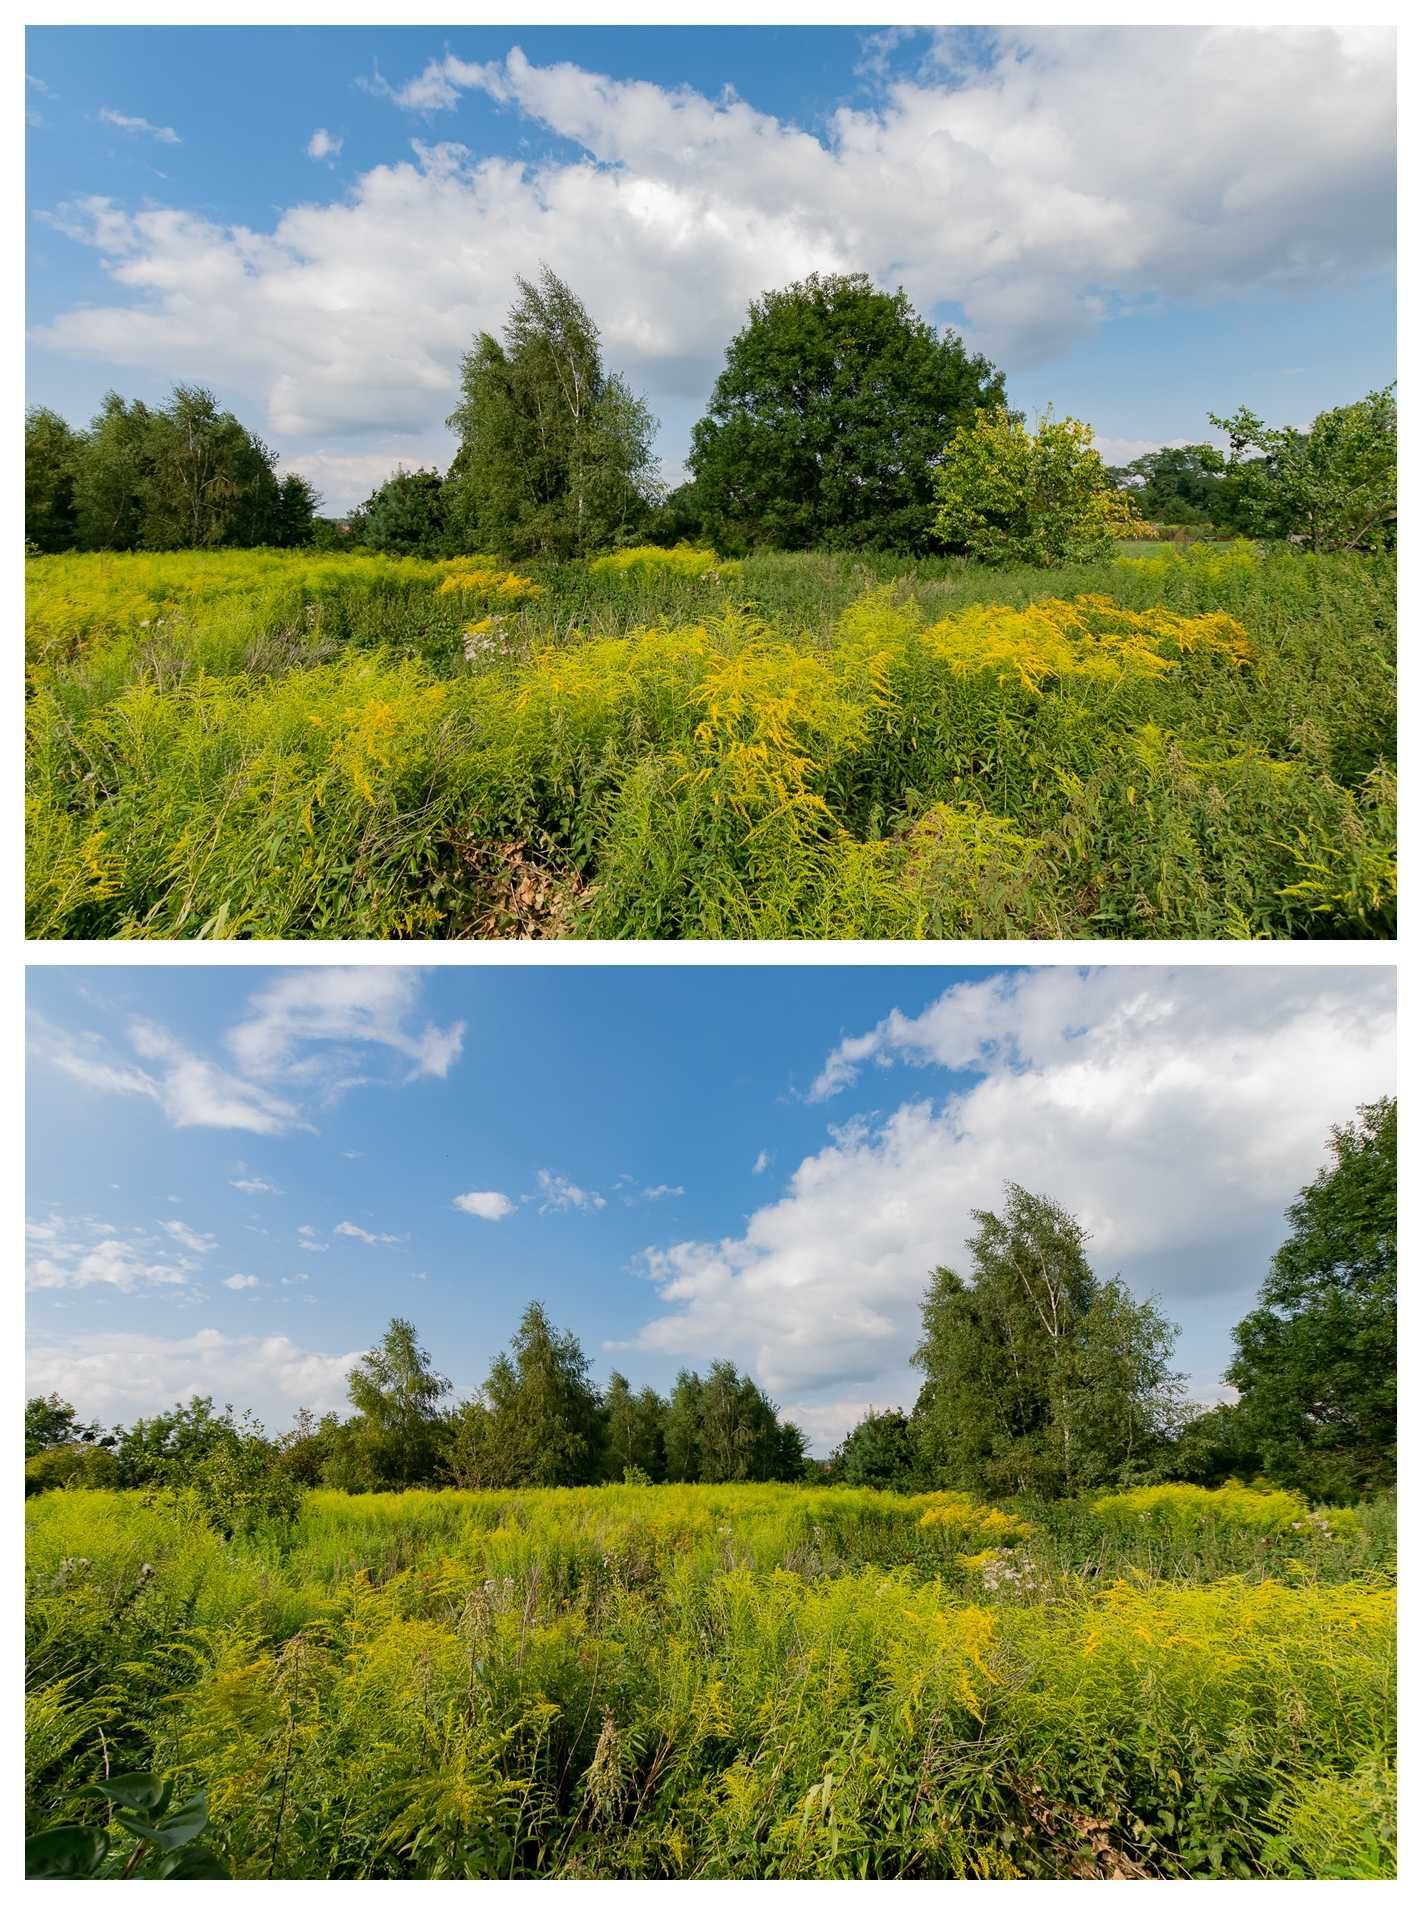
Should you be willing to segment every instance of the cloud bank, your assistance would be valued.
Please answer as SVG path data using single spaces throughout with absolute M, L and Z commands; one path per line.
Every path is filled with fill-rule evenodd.
M 1059 356 L 1112 312 L 1166 299 L 1212 299 L 1289 286 L 1327 290 L 1392 263 L 1395 231 L 1395 39 L 1390 29 L 1234 27 L 1032 28 L 969 38 L 945 30 L 914 73 L 867 75 L 868 92 L 809 131 L 735 98 L 610 77 L 567 63 L 538 66 L 515 46 L 504 60 L 472 64 L 449 52 L 399 83 L 376 84 L 420 129 L 405 158 L 369 168 L 339 197 L 287 206 L 266 231 L 221 223 L 182 205 L 125 206 L 98 192 L 40 214 L 101 254 L 113 294 L 63 312 L 39 336 L 50 347 L 181 377 L 206 377 L 260 405 L 276 438 L 308 440 L 291 462 L 330 490 L 360 491 L 401 453 L 411 462 L 448 453 L 443 425 L 472 333 L 502 323 L 515 278 L 545 260 L 575 286 L 600 323 L 609 359 L 659 402 L 703 398 L 750 298 L 811 271 L 861 270 L 957 324 L 1011 373 Z M 460 103 L 474 95 L 517 124 L 535 158 L 480 155 L 458 140 Z M 320 128 L 307 151 L 327 161 L 340 143 Z
M 1194 1304 L 1236 1318 L 1252 1299 L 1295 1193 L 1325 1161 L 1328 1129 L 1395 1085 L 1394 977 L 1387 970 L 1116 969 L 1049 969 L 953 987 L 914 1018 L 895 1012 L 830 1052 L 810 1096 L 826 1100 L 883 1067 L 895 1108 L 851 1119 L 798 1166 L 783 1197 L 756 1210 L 741 1234 L 714 1241 L 686 1239 L 645 1258 L 666 1310 L 642 1328 L 635 1346 L 697 1361 L 718 1353 L 742 1360 L 824 1443 L 849 1426 L 867 1405 L 909 1402 L 916 1387 L 907 1361 L 917 1337 L 919 1299 L 936 1264 L 961 1265 L 973 1209 L 993 1205 L 1009 1179 L 1058 1199 L 1085 1223 L 1097 1272 L 1121 1276 L 1137 1295 L 1160 1294 L 1169 1313 L 1189 1324 Z M 922 1094 L 902 1102 L 901 1066 L 924 1073 Z M 1188 1331 L 1182 1350 L 1224 1349 L 1221 1338 Z M 1209 1389 L 1226 1357 L 1190 1371 L 1198 1389 Z

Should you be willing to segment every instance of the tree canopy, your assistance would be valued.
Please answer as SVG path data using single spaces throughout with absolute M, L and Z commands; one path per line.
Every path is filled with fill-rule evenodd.
M 1240 1391 L 1240 1414 L 1271 1478 L 1296 1482 L 1312 1493 L 1350 1496 L 1396 1479 L 1397 1190 L 1397 1101 L 1388 1098 L 1363 1107 L 1354 1121 L 1332 1132 L 1332 1159 L 1288 1210 L 1289 1235 L 1276 1253 L 1254 1308 L 1234 1330 L 1236 1351 L 1225 1378 Z
M 1135 1302 L 1119 1281 L 1100 1282 L 1088 1263 L 1081 1225 L 1060 1206 L 1015 1184 L 1008 1185 L 1002 1214 L 976 1210 L 977 1232 L 966 1245 L 974 1269 L 968 1279 L 943 1266 L 936 1270 L 923 1303 L 923 1335 L 913 1359 L 926 1378 L 914 1412 L 919 1443 L 931 1473 L 947 1486 L 1053 1496 L 1124 1479 L 1168 1424 L 1177 1389 L 1167 1361 L 1177 1331 L 1150 1302 Z
M 732 341 L 704 418 L 695 425 L 688 463 L 701 519 L 720 547 L 927 549 L 931 542 L 933 511 L 932 471 L 956 425 L 971 419 L 976 407 L 1004 402 L 1003 376 L 951 331 L 938 332 L 915 313 L 901 290 L 893 295 L 877 290 L 866 275 L 813 276 L 752 301 L 746 325 Z
M 597 327 L 574 292 L 545 265 L 536 284 L 523 277 L 501 341 L 481 332 L 462 362 L 461 401 L 448 420 L 461 442 L 447 478 L 446 508 L 463 549 L 495 549 L 509 556 L 581 556 L 606 547 L 642 521 L 659 492 L 652 442 L 657 422 L 620 376 L 604 369 Z
M 1054 419 L 1049 411 L 1030 432 L 1021 418 L 1000 407 L 992 411 L 979 409 L 970 423 L 959 426 L 932 476 L 937 503 L 933 530 L 942 544 L 986 564 L 1050 567 L 1096 559 L 1110 551 L 1113 540 L 1130 533 L 1148 533 L 1148 526 L 1135 512 L 1129 495 L 1113 485 L 1110 474 L 1094 446 L 1091 427 L 1073 418 Z
M 26 541 L 42 553 L 82 550 L 158 550 L 255 546 L 296 547 L 309 541 L 319 500 L 310 482 L 294 473 L 278 480 L 275 455 L 201 386 L 179 384 L 165 405 L 154 408 L 109 392 L 87 432 L 75 431 L 51 410 L 35 407 L 26 416 Z
M 1244 533 L 1263 537 L 1294 537 L 1315 553 L 1353 549 L 1371 552 L 1395 548 L 1397 516 L 1397 409 L 1394 385 L 1352 403 L 1319 414 L 1308 431 L 1269 427 L 1247 407 L 1229 416 L 1211 415 L 1211 422 L 1229 435 L 1231 450 L 1222 501 L 1229 520 Z

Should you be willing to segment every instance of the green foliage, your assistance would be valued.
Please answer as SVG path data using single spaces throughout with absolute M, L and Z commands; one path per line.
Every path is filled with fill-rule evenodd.
M 1390 936 L 1396 919 L 1393 567 L 1373 557 L 1259 556 L 1252 545 L 1133 558 L 1069 572 L 987 572 L 945 558 L 905 571 L 889 557 L 752 556 L 735 573 L 531 564 L 517 593 L 460 594 L 450 579 L 473 568 L 512 580 L 487 557 L 444 565 L 353 554 L 40 557 L 28 562 L 29 930 L 33 937 L 436 937 L 567 934 L 618 938 L 1241 937 Z
M 1225 519 L 1249 534 L 1294 538 L 1315 553 L 1343 550 L 1390 550 L 1396 547 L 1397 495 L 1397 411 L 1394 385 L 1354 403 L 1319 414 L 1309 431 L 1269 428 L 1247 407 L 1228 417 L 1211 416 L 1211 422 L 1230 436 L 1231 460 L 1223 488 Z
M 436 559 L 452 553 L 451 537 L 447 522 L 446 485 L 436 470 L 398 471 L 379 486 L 350 519 L 350 538 L 364 547 L 388 555 Z
M 99 1801 L 75 1797 L 83 1780 L 172 1777 L 207 1794 L 211 1856 L 237 1879 L 1151 1877 L 1390 1876 L 1393 1854 L 1395 1610 L 1390 1541 L 1361 1514 L 1281 1526 L 1267 1496 L 1240 1490 L 1191 1515 L 1105 1501 L 1007 1512 L 962 1496 L 745 1485 L 305 1497 L 294 1539 L 278 1553 L 259 1535 L 223 1542 L 173 1508 L 52 1492 L 28 1506 L 29 1828 L 93 1825 Z M 1241 1515 L 1235 1494 L 1266 1506 Z
M 75 548 L 77 538 L 76 486 L 85 446 L 82 438 L 56 411 L 36 406 L 25 411 L 25 540 L 27 547 L 48 554 Z
M 612 1371 L 604 1398 L 604 1472 L 607 1480 L 624 1480 L 634 1473 L 647 1483 L 664 1481 L 666 1473 L 665 1429 L 668 1405 L 649 1385 L 634 1393 L 625 1375 Z
M 1031 433 L 1021 418 L 1002 408 L 978 409 L 971 425 L 960 424 L 932 476 L 937 507 L 932 526 L 939 542 L 993 567 L 1028 563 L 1046 568 L 1101 559 L 1110 553 L 1112 541 L 1143 530 L 1126 493 L 1113 488 L 1108 470 L 1093 446 L 1092 428 L 1070 417 L 1058 421 L 1048 412 Z
M 218 1412 L 211 1397 L 196 1396 L 156 1416 L 138 1419 L 119 1435 L 115 1450 L 122 1487 L 181 1487 L 203 1460 L 236 1442 L 243 1433 L 255 1433 L 248 1421 L 239 1424 L 230 1403 Z
M 25 1464 L 25 1496 L 56 1487 L 82 1489 L 116 1487 L 120 1479 L 117 1461 L 110 1448 L 96 1446 L 68 1445 L 47 1448 L 27 1458 Z
M 977 1233 L 966 1246 L 974 1267 L 970 1281 L 940 1266 L 923 1303 L 923 1337 L 913 1359 L 926 1378 L 914 1413 L 918 1440 L 928 1471 L 945 1485 L 1052 1497 L 1119 1482 L 1148 1457 L 1171 1419 L 1177 1384 L 1167 1362 L 1176 1331 L 1149 1302 L 1135 1302 L 1118 1281 L 1098 1281 L 1087 1262 L 1082 1228 L 1060 1206 L 1009 1184 L 1002 1215 L 976 1210 Z
M 50 412 L 36 410 L 26 420 L 27 539 L 41 550 L 165 550 L 298 545 L 308 541 L 317 498 L 311 485 L 295 473 L 278 482 L 273 454 L 229 412 L 220 411 L 210 390 L 179 384 L 164 405 L 155 408 L 109 393 L 87 433 L 76 433 Z
M 915 1486 L 919 1468 L 919 1454 L 909 1419 L 900 1410 L 870 1411 L 843 1440 L 830 1459 L 835 1478 L 851 1486 L 907 1490 Z
M 1225 464 L 1222 454 L 1210 444 L 1166 446 L 1143 454 L 1126 466 L 1108 472 L 1119 488 L 1125 489 L 1132 505 L 1147 521 L 1159 525 L 1212 524 L 1226 520 L 1221 505 Z
M 1268 1473 L 1317 1495 L 1344 1497 L 1392 1484 L 1396 1471 L 1397 1265 L 1397 1101 L 1387 1098 L 1361 1108 L 1356 1120 L 1332 1133 L 1333 1160 L 1289 1209 L 1290 1234 L 1276 1253 L 1255 1307 L 1234 1330 L 1236 1352 L 1225 1378 L 1240 1390 L 1240 1413 Z
M 355 1415 L 334 1438 L 334 1449 L 324 1469 L 325 1480 L 337 1487 L 382 1489 L 410 1487 L 430 1482 L 438 1475 L 448 1433 L 439 1404 L 452 1386 L 449 1379 L 433 1370 L 431 1354 L 420 1346 L 415 1328 L 406 1318 L 392 1318 L 379 1345 L 362 1356 L 347 1378 L 348 1395 Z
M 81 1789 L 74 1798 L 102 1800 L 109 1807 L 110 1830 L 75 1824 L 56 1825 L 29 1837 L 25 1847 L 25 1879 L 224 1879 L 230 1876 L 208 1849 L 195 1843 L 209 1827 L 206 1794 L 199 1792 L 173 1807 L 173 1782 L 139 1772 L 98 1781 Z M 113 1836 L 115 1831 L 136 1842 L 130 1846 Z
M 981 405 L 1003 402 L 1003 378 L 982 356 L 970 356 L 954 332 L 937 333 L 915 314 L 901 290 L 892 296 L 876 290 L 867 276 L 815 276 L 752 301 L 745 328 L 732 341 L 705 416 L 694 428 L 688 464 L 693 476 L 692 507 L 719 547 L 827 548 L 921 550 L 930 544 L 933 466 L 953 428 Z
M 111 1443 L 112 1437 L 103 1437 L 97 1423 L 81 1423 L 75 1408 L 56 1393 L 31 1398 L 26 1400 L 24 1448 L 26 1457 L 54 1448 L 72 1444 Z
M 644 517 L 657 492 L 652 444 L 656 420 L 620 377 L 603 368 L 596 325 L 572 291 L 545 266 L 536 285 L 523 278 L 501 342 L 482 332 L 463 361 L 461 402 L 448 421 L 461 440 L 445 489 L 445 508 L 457 540 L 466 548 L 496 548 L 514 556 L 587 554 L 607 546 Z
M 479 1394 L 454 1414 L 446 1466 L 459 1487 L 557 1486 L 590 1482 L 599 1477 L 602 1459 L 601 1401 L 589 1377 L 587 1359 L 572 1333 L 556 1331 L 539 1302 L 528 1304 L 508 1353 L 496 1356 Z

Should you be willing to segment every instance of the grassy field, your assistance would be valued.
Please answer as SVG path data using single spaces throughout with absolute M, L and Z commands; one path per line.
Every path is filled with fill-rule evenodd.
M 223 1541 L 177 1501 L 58 1490 L 29 1503 L 28 1827 L 102 1819 L 102 1805 L 72 1795 L 86 1778 L 155 1767 L 209 1798 L 212 1849 L 235 1877 L 1383 1877 L 1394 1870 L 1394 1604 L 1390 1508 L 1314 1511 L 1284 1492 L 1166 1488 L 1048 1509 L 779 1485 L 352 1496 L 313 1492 L 293 1527 Z
M 1127 937 L 1389 936 L 1395 929 L 1394 567 L 1381 559 L 1262 554 L 1245 544 L 1130 551 L 1095 568 L 1021 572 L 810 553 L 721 562 L 704 552 L 651 552 L 513 573 L 492 556 L 443 563 L 272 553 L 41 557 L 28 566 L 29 792 L 28 930 L 34 937 Z

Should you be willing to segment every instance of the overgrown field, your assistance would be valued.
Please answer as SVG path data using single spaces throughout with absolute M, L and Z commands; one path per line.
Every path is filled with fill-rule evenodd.
M 209 1799 L 212 1850 L 235 1877 L 1337 1877 L 1383 1877 L 1394 1870 L 1394 1603 L 1389 1509 L 1316 1510 L 1280 1491 L 1170 1487 L 1048 1510 L 784 1485 L 307 1497 L 296 1525 L 223 1541 L 178 1502 L 60 1489 L 29 1503 L 28 1803 L 30 1830 L 66 1819 L 103 1823 L 102 1804 L 72 1795 L 90 1777 L 155 1768 Z
M 917 565 L 811 554 L 721 562 L 705 551 L 646 551 L 518 573 L 484 555 L 445 562 L 264 553 L 41 557 L 29 561 L 29 932 L 61 936 L 1216 937 L 1390 936 L 1395 926 L 1394 566 L 1383 558 L 1262 553 L 1244 544 L 1151 550 L 1090 568 L 1001 572 L 946 559 Z

